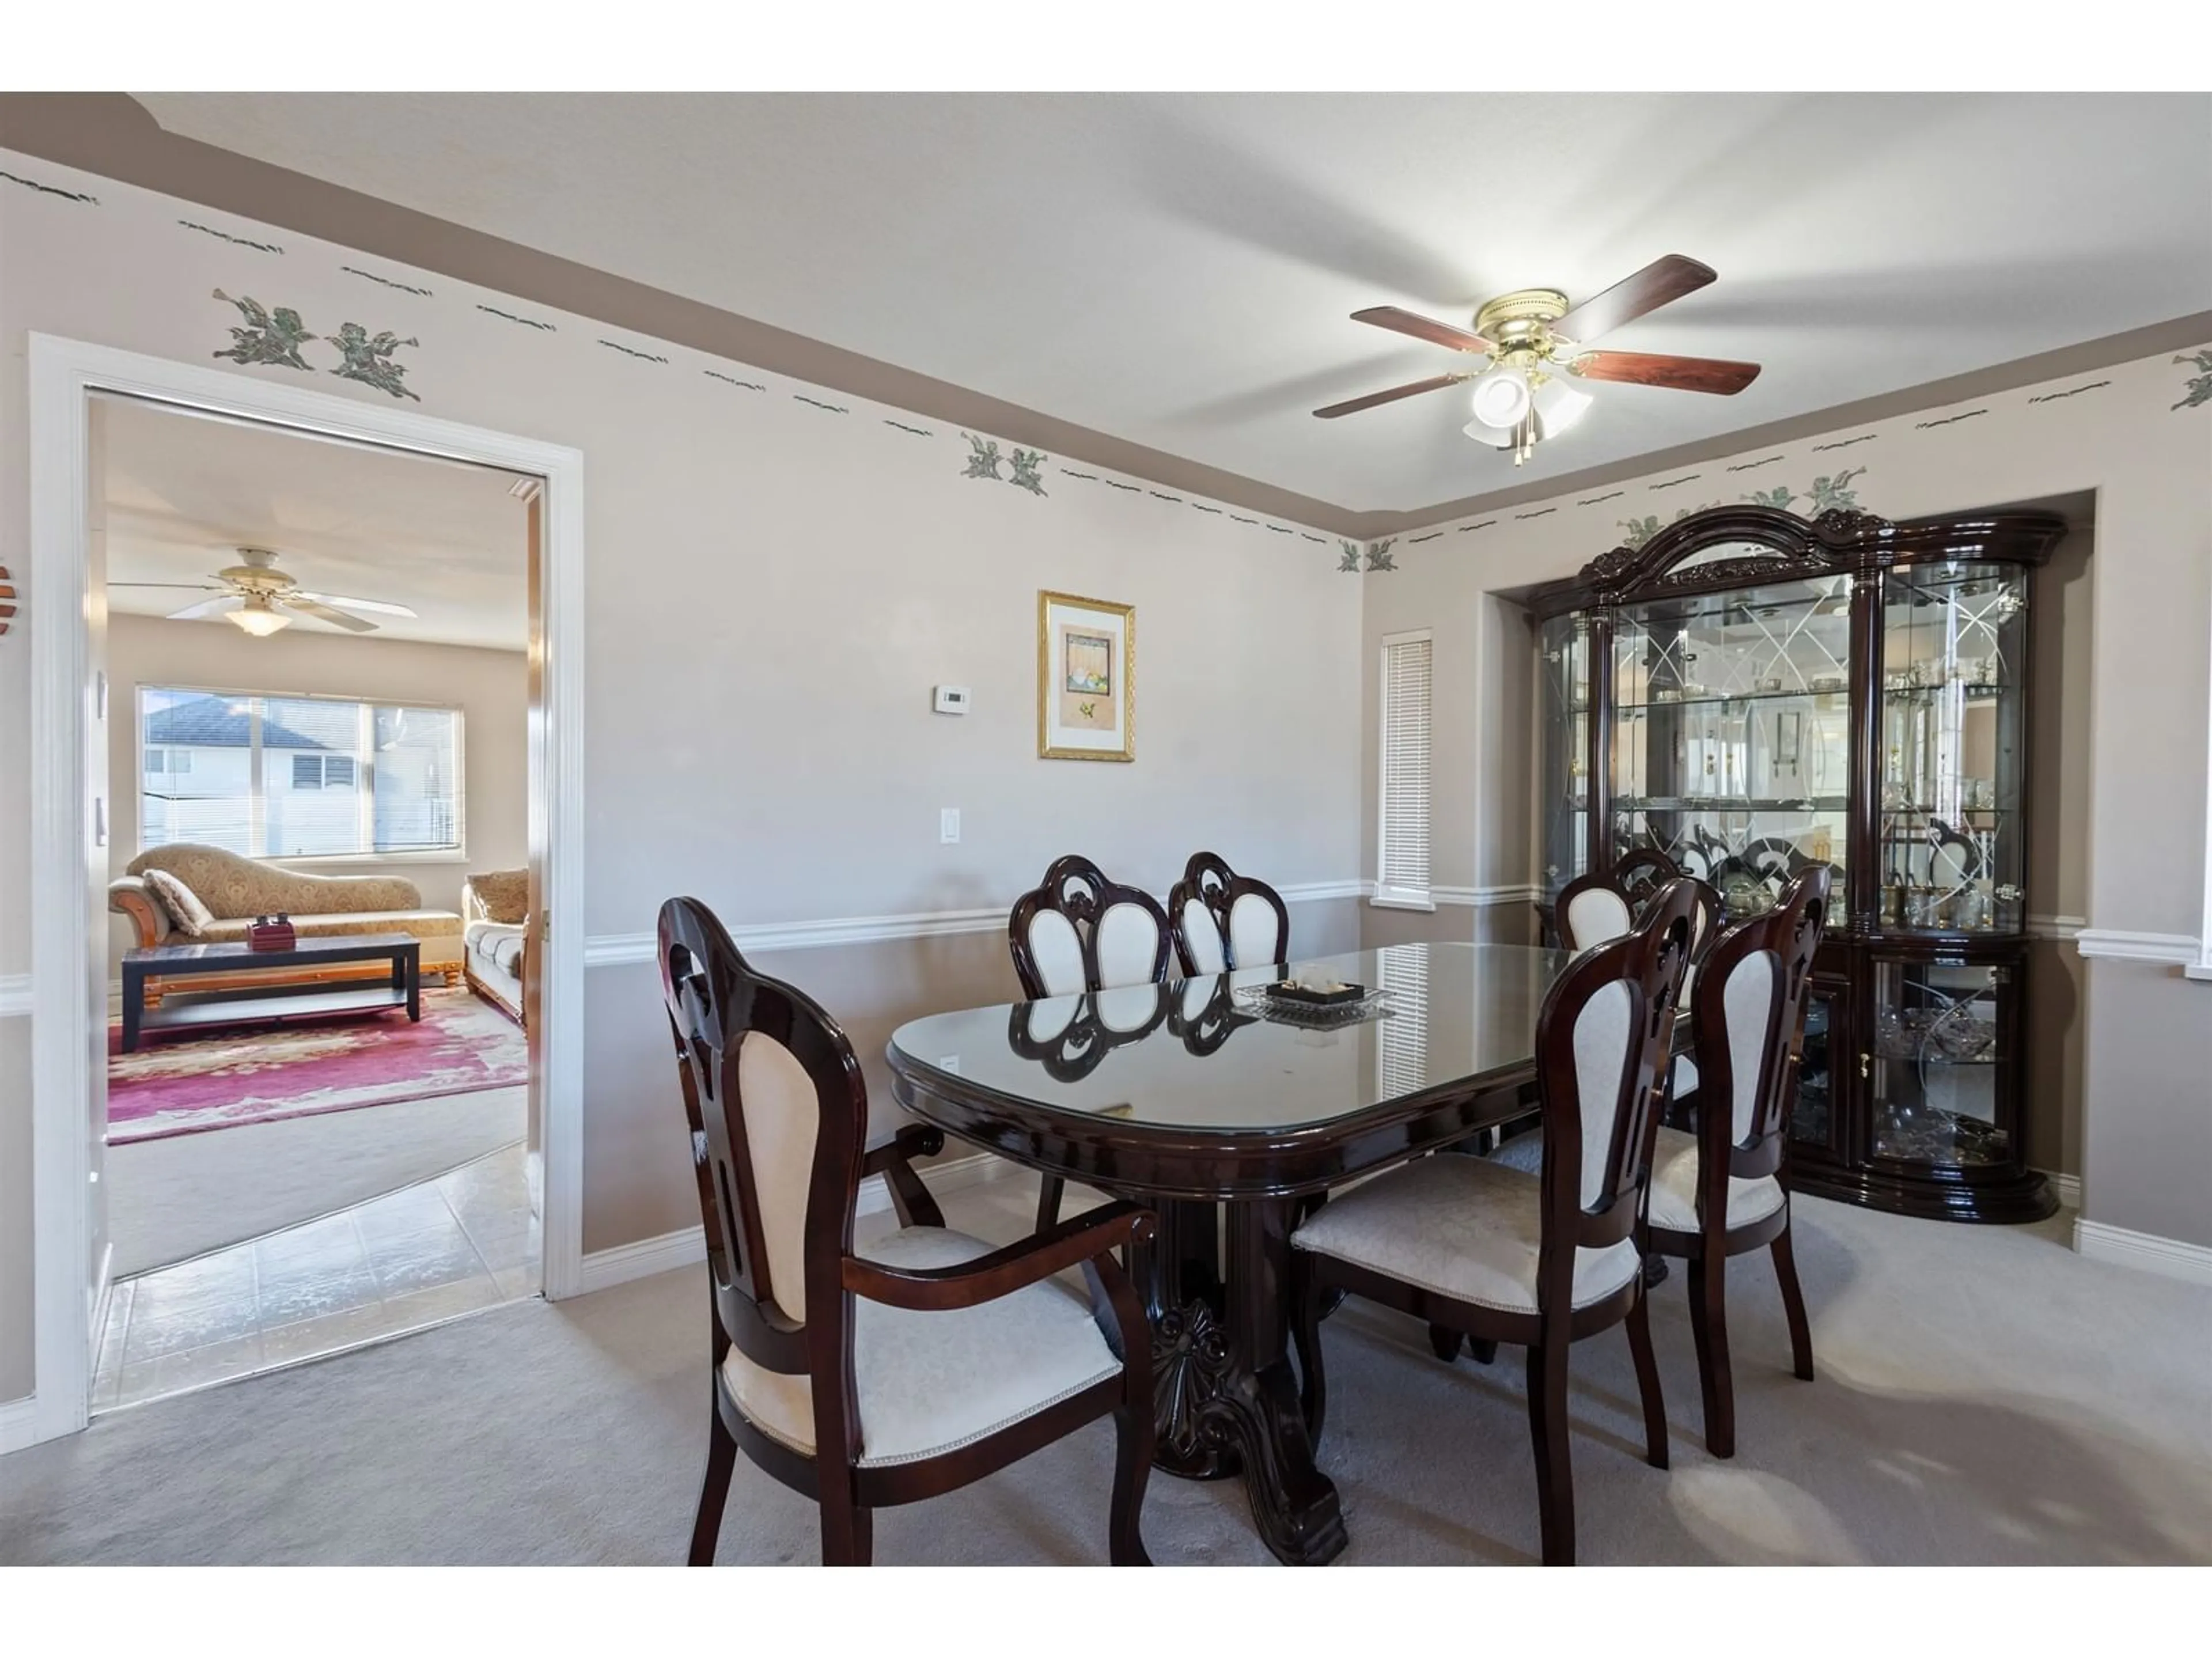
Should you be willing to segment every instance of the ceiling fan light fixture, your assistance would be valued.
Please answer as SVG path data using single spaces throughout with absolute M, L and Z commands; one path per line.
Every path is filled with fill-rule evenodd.
M 1548 376 L 1534 390 L 1533 403 L 1538 420 L 1540 437 L 1554 437 L 1568 430 L 1579 421 L 1595 399 L 1554 376 Z
M 1522 421 L 1531 407 L 1532 392 L 1527 377 L 1518 368 L 1507 365 L 1498 365 L 1476 378 L 1472 394 L 1472 412 L 1477 424 L 1510 431 Z
M 265 596 L 256 595 L 248 598 L 240 609 L 226 613 L 227 618 L 251 636 L 267 637 L 290 625 L 291 618 L 276 610 Z

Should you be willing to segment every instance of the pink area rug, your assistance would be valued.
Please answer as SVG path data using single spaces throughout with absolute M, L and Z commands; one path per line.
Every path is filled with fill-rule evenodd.
M 467 990 L 424 990 L 422 1021 L 411 1024 L 401 1010 L 284 1024 L 263 1023 L 190 1039 L 150 1033 L 133 1054 L 120 1053 L 120 1024 L 110 1026 L 107 1141 L 115 1144 L 523 1084 L 528 1077 L 525 1033 Z

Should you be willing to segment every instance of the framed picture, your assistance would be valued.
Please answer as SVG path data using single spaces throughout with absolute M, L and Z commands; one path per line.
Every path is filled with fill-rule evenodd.
M 1134 607 L 1047 591 L 1039 595 L 1039 752 L 1042 758 L 1127 761 L 1133 760 Z

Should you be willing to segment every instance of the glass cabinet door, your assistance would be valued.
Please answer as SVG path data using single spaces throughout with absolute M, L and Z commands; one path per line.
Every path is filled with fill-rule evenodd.
M 1874 966 L 1872 1040 L 1868 1097 L 1871 1152 L 1875 1158 L 1912 1164 L 1974 1167 L 2008 1164 L 2014 1158 L 2008 1099 L 2008 1000 L 2002 996 L 2006 970 L 2001 967 L 1877 959 Z
M 1882 577 L 1882 675 L 1878 703 L 1882 765 L 1878 842 L 1881 866 L 1880 921 L 1884 932 L 2018 933 L 2024 927 L 2022 799 L 2025 763 L 2022 723 L 2028 573 L 2011 565 L 1948 564 L 1899 568 Z
M 1849 749 L 1850 580 L 1839 575 L 1620 607 L 1613 623 L 1612 856 L 1650 847 L 1718 889 L 1731 916 L 1754 915 L 1771 905 L 1789 876 L 1810 863 L 1834 868 L 1838 895 L 1846 854 L 1851 787 Z
M 1818 1148 L 1834 1155 L 1840 1153 L 1840 1097 L 1843 1077 L 1837 1068 L 1837 1060 L 1849 1050 L 1850 1029 L 1847 1015 L 1848 981 L 1815 975 L 1809 984 L 1796 1096 L 1790 1123 L 1790 1139 L 1802 1146 Z
M 1589 757 L 1590 750 L 1590 623 L 1586 614 L 1556 616 L 1543 623 L 1539 644 L 1541 728 L 1544 734 L 1541 767 L 1543 866 L 1547 906 L 1565 884 L 1586 871 L 1589 844 Z

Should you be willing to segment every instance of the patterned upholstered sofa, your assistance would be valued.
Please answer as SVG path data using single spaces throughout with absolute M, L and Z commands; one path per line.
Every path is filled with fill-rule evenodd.
M 523 1023 L 523 965 L 528 910 L 528 872 L 525 869 L 474 873 L 464 882 L 464 975 L 471 988 L 518 1024 Z
M 109 884 L 109 908 L 130 918 L 137 929 L 136 945 L 243 940 L 252 921 L 260 915 L 285 911 L 302 938 L 388 933 L 409 933 L 421 941 L 420 964 L 424 975 L 442 972 L 449 984 L 463 957 L 463 918 L 454 912 L 425 908 L 416 884 L 404 878 L 371 876 L 333 877 L 300 873 L 204 844 L 173 843 L 145 851 L 125 866 L 127 873 Z M 385 963 L 373 963 L 316 968 L 243 969 L 234 981 L 240 985 L 310 978 L 380 977 L 389 971 Z M 149 871 L 163 872 L 190 890 L 211 917 L 192 927 L 192 918 L 177 916 L 146 878 Z M 192 975 L 191 988 L 210 991 L 230 985 L 234 975 Z M 161 994 L 160 981 L 149 981 L 149 999 Z

